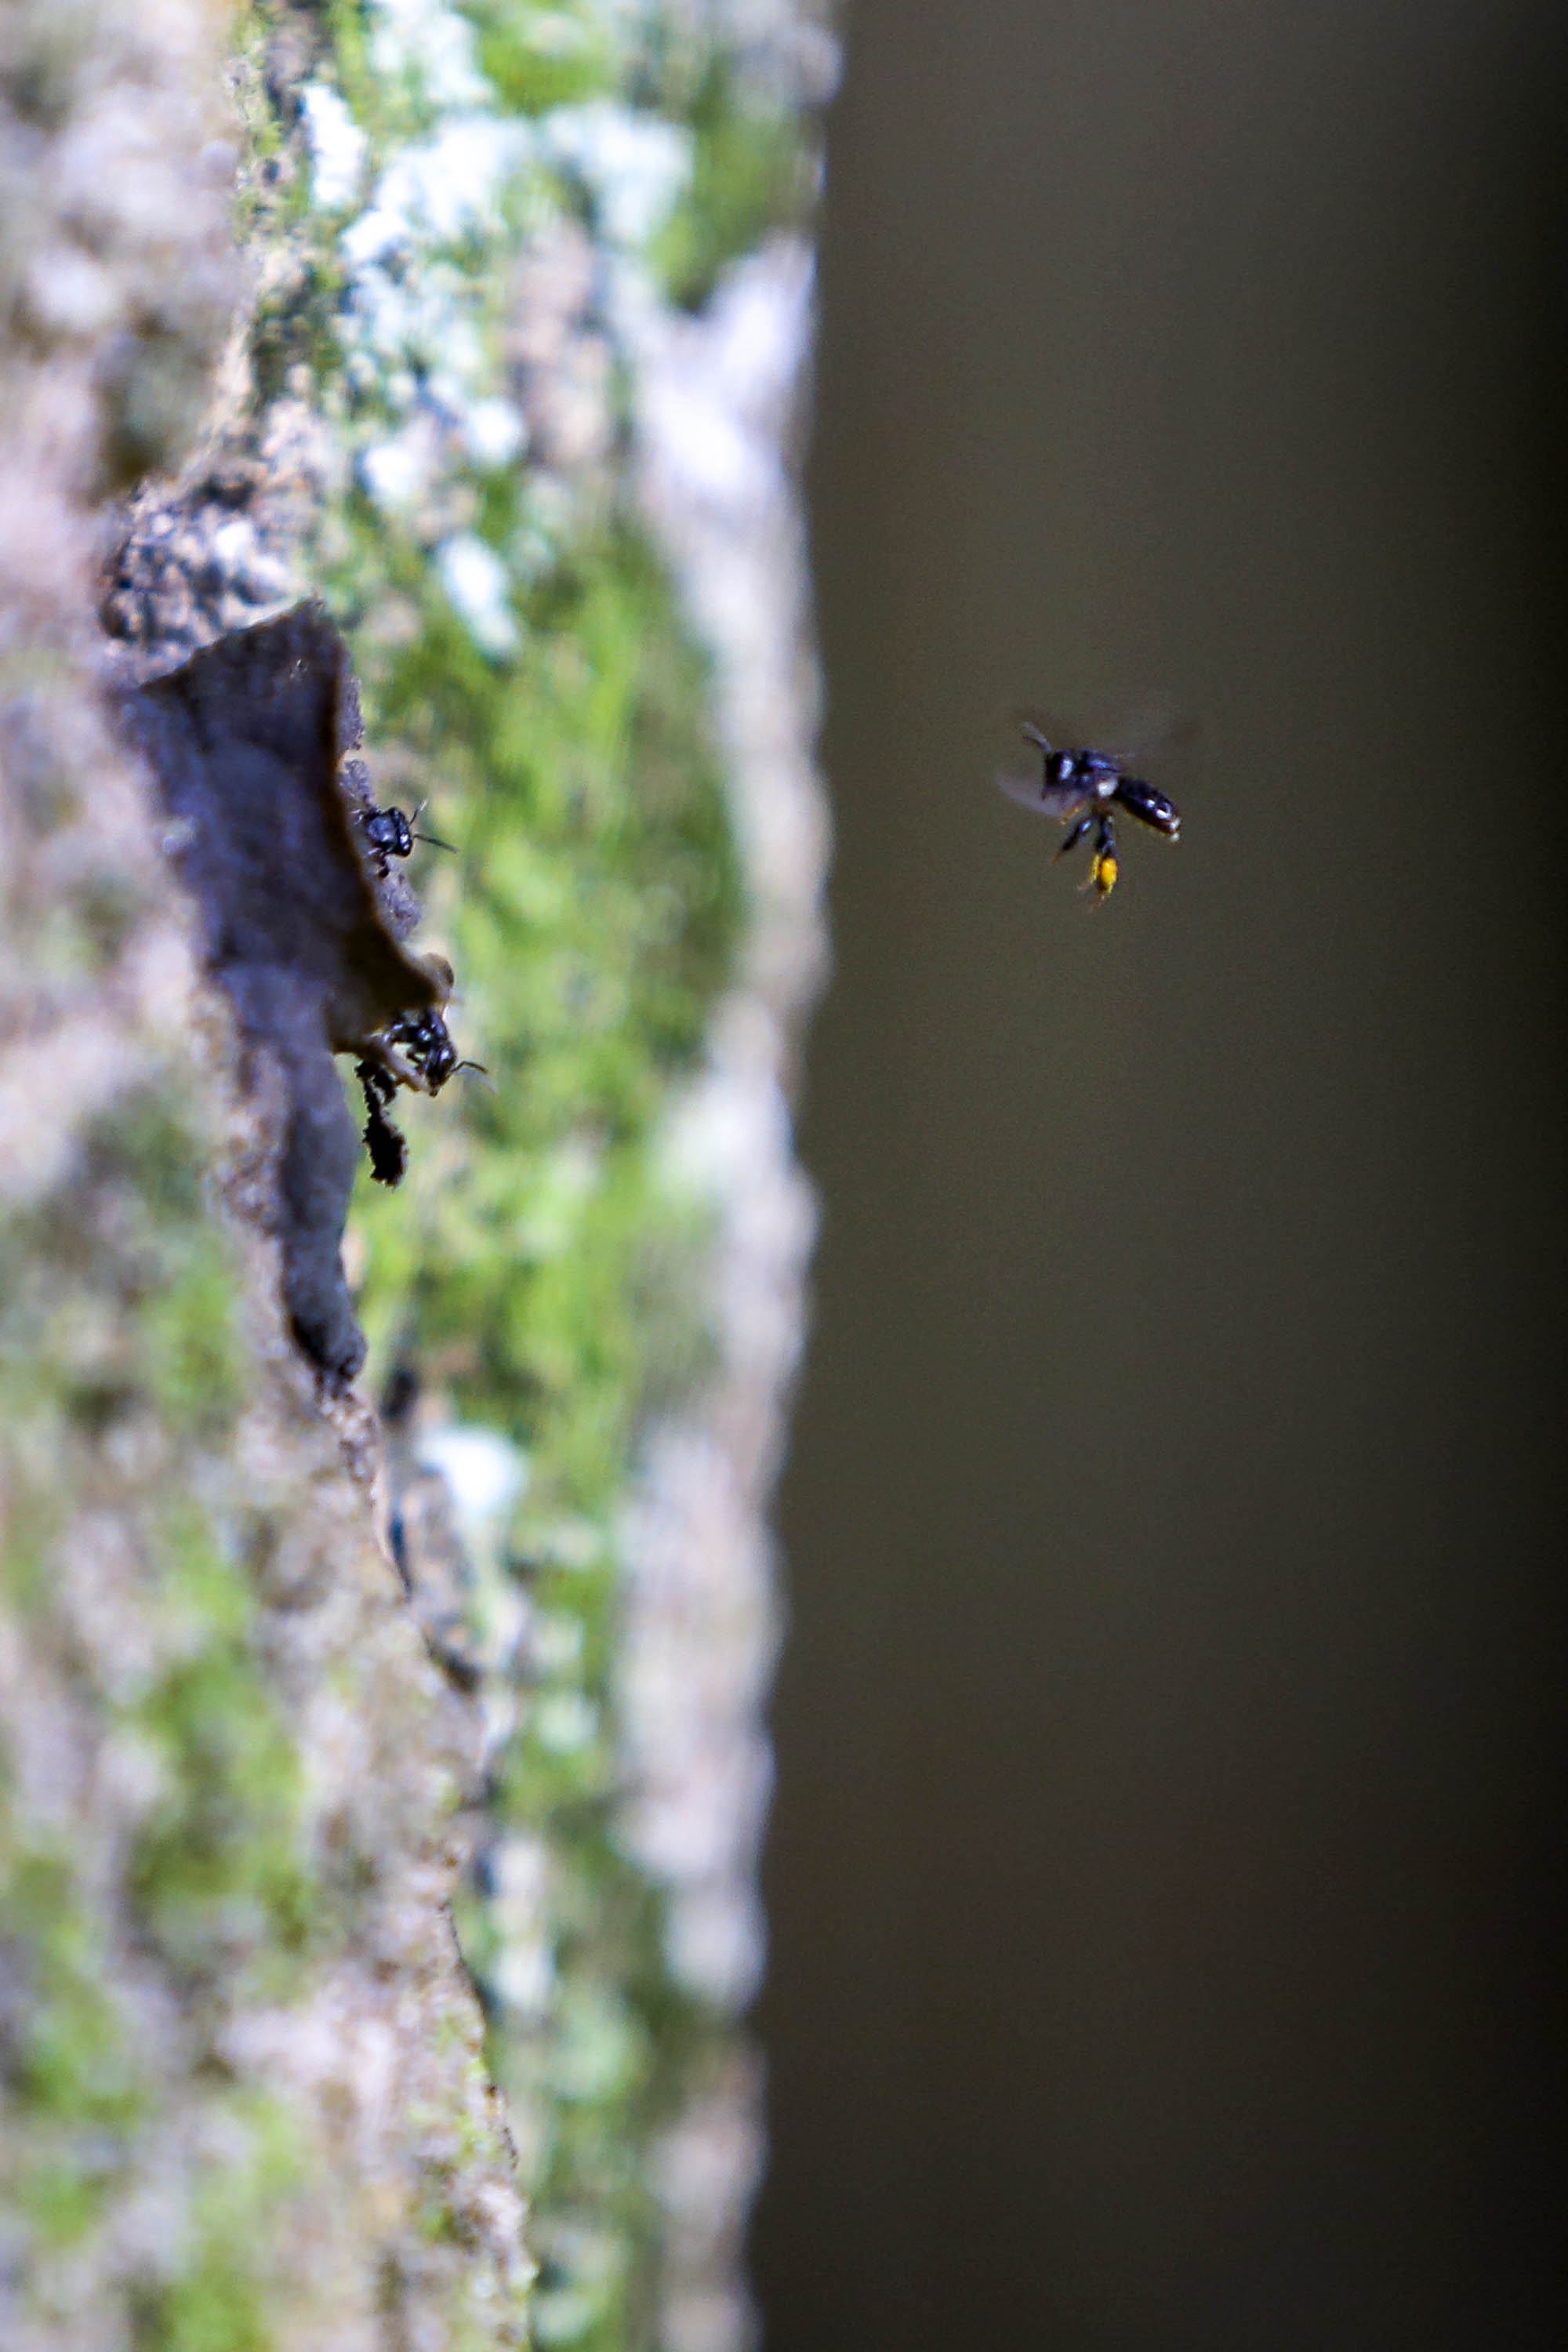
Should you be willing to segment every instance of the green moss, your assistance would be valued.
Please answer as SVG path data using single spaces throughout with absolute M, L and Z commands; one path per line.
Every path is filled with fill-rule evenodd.
M 376 102 L 376 87 L 367 48 L 365 0 L 326 0 L 325 14 L 330 55 L 341 89 L 354 115 L 362 123 L 374 117 Z
M 86 1136 L 86 1154 L 93 1175 L 101 1181 L 130 1182 L 139 1187 L 144 1197 L 146 1213 L 165 1228 L 176 1228 L 202 1213 L 205 1155 L 194 1138 L 188 1104 L 179 1099 L 175 1071 L 161 1073 L 161 1081 L 122 1096 L 110 1112 L 92 1124 Z
M 437 604 L 416 640 L 391 656 L 367 642 L 363 663 L 379 741 L 400 740 L 420 758 L 436 788 L 431 823 L 460 845 L 458 865 L 433 877 L 436 919 L 451 940 L 463 992 L 452 1018 L 464 1046 L 487 1064 L 495 1091 L 470 1085 L 412 1113 L 414 1174 L 395 1199 L 365 1199 L 362 1213 L 372 1253 L 363 1309 L 384 1363 L 412 1328 L 469 1408 L 510 1425 L 533 1456 L 536 1491 L 557 1508 L 602 1508 L 624 1482 L 632 1430 L 652 1369 L 642 1314 L 658 1200 L 647 1175 L 647 1143 L 674 1075 L 691 1062 L 734 949 L 742 897 L 721 786 L 701 719 L 707 677 L 677 621 L 667 585 L 636 534 L 618 529 L 537 593 L 527 616 L 531 654 L 521 667 L 497 668 Z
M 707 300 L 724 268 L 757 248 L 770 231 L 804 223 L 816 197 L 816 169 L 796 116 L 748 95 L 721 53 L 712 58 L 689 102 L 689 123 L 695 138 L 691 184 L 655 242 L 650 258 L 675 302 L 695 310 Z
M 224 1644 L 241 1652 L 255 1618 L 255 1601 L 245 1574 L 214 1539 L 211 1524 L 198 1503 L 192 1496 L 164 1494 L 159 1499 L 156 1547 L 162 1582 L 161 1601 L 174 1618 L 197 1630 L 204 1643 Z
M 165 1426 L 194 1433 L 207 1433 L 229 1421 L 243 1393 L 243 1364 L 236 1319 L 235 1269 L 221 1235 L 205 1221 L 191 1228 L 169 1280 L 151 1295 L 141 1316 L 148 1393 Z
M 235 202 L 235 231 L 243 243 L 268 250 L 271 264 L 259 285 L 249 329 L 248 352 L 258 410 L 302 384 L 329 380 L 338 364 L 337 324 L 347 282 L 331 225 L 311 210 L 312 172 L 308 137 L 294 89 L 284 94 L 281 112 L 268 58 L 275 33 L 286 24 L 290 43 L 322 43 L 323 26 L 309 10 L 250 0 L 238 28 L 229 80 L 246 139 Z M 363 32 L 356 47 L 347 39 L 347 21 L 360 13 L 352 5 L 331 12 L 344 19 L 344 45 L 336 56 L 320 46 L 307 70 L 339 80 L 356 73 L 367 91 L 371 85 L 363 65 Z
M 118 2012 L 106 1990 L 110 1962 L 62 1857 L 34 1853 L 19 1855 L 7 1874 L 3 1904 L 6 1972 L 28 1988 L 18 2038 L 8 2052 L 6 2068 L 10 2088 L 37 2116 L 64 2124 L 126 2127 L 134 2118 L 141 2105 L 141 2084 Z
M 273 2103 L 251 2097 L 232 2101 L 229 2120 L 248 2143 L 243 2158 L 206 2171 L 193 2186 L 184 2262 L 173 2276 L 144 2284 L 137 2295 L 133 2324 L 134 2352 L 275 2352 L 287 2343 L 274 2324 L 283 2301 L 276 2273 L 286 2272 L 289 2197 L 302 2179 L 302 2167 L 295 2134 L 284 2112 Z
M 259 1959 L 276 1966 L 303 1947 L 310 1926 L 311 1886 L 300 1849 L 300 1786 L 297 1751 L 243 1638 L 221 1632 L 196 1655 L 166 1673 L 136 1710 L 137 1725 L 159 1752 L 164 1790 L 138 1839 L 130 1871 L 130 1888 L 145 1928 L 175 1967 L 197 1974 Z
M 55 1548 L 65 1507 L 58 1493 L 40 1484 L 37 1466 L 59 1460 L 64 1453 L 55 1412 L 40 1410 L 37 1397 L 20 1394 L 13 1380 L 0 1380 L 0 1412 L 7 1416 L 12 1458 L 19 1471 L 5 1499 L 5 1538 L 0 1544 L 0 1594 L 24 1624 L 45 1617 L 51 1603 L 56 1572 Z M 4 1290 L 9 1270 L 0 1252 L 0 1291 Z M 4 1745 L 0 1736 L 0 1765 L 4 1764 Z
M 667 1982 L 659 1898 L 616 1843 L 619 1785 L 612 1696 L 621 1598 L 613 1534 L 647 1420 L 689 1396 L 707 1366 L 703 1217 L 665 1192 L 655 1139 L 730 976 L 745 911 L 731 815 L 706 726 L 710 683 L 664 572 L 629 514 L 591 488 L 574 519 L 555 490 L 464 459 L 455 432 L 420 513 L 395 517 L 351 487 L 336 494 L 319 542 L 315 579 L 353 641 L 372 746 L 405 804 L 428 793 L 430 828 L 459 847 L 416 868 L 429 942 L 450 951 L 460 986 L 448 1017 L 460 1050 L 486 1064 L 491 1084 L 459 1078 L 436 1101 L 399 1100 L 411 1168 L 395 1194 L 365 1182 L 355 1206 L 373 1382 L 405 1360 L 462 1415 L 508 1432 L 527 1453 L 531 1479 L 510 1535 L 510 1557 L 538 1613 L 576 1632 L 552 1673 L 523 1695 L 521 1728 L 498 1769 L 497 1814 L 549 1844 L 557 2004 L 536 2037 L 498 2010 L 495 2062 L 545 2135 L 534 2230 L 548 2267 L 539 2301 L 539 2339 L 620 2352 L 652 2340 L 650 2268 L 658 2226 L 643 2174 L 644 2151 L 706 2026 Z M 531 117 L 597 95 L 692 130 L 694 176 L 650 257 L 674 299 L 702 303 L 726 266 L 809 210 L 816 163 L 801 122 L 727 58 L 711 19 L 498 0 L 464 0 L 500 111 Z M 275 208 L 299 267 L 258 325 L 258 382 L 276 389 L 302 361 L 348 457 L 403 425 L 437 360 L 423 328 L 401 355 L 367 338 L 347 369 L 338 335 L 350 332 L 336 225 L 309 214 L 299 172 Z M 513 234 L 434 259 L 414 241 L 401 261 L 411 316 L 450 316 L 492 365 L 491 390 L 503 392 Z M 319 71 L 336 82 L 383 166 L 433 117 L 416 79 L 389 90 L 370 73 L 358 0 L 324 0 Z M 477 532 L 506 566 L 520 646 L 505 659 L 483 650 L 439 586 L 432 550 L 454 529 Z M 535 170 L 513 210 L 546 228 L 568 198 Z M 464 1946 L 482 1979 L 489 1931 L 470 1897 Z M 437 2181 L 427 2211 L 436 2237 L 461 2230 Z
M 0 2144 L 0 2203 L 10 2203 L 47 2246 L 59 2248 L 78 2242 L 96 2222 L 115 2183 L 147 2105 L 147 2091 L 120 2011 L 111 1996 L 112 1961 L 63 1855 L 24 1850 L 0 1863 L 0 1979 L 9 1986 L 8 2016 L 0 2035 L 0 2069 L 6 2093 L 7 2130 Z
M 480 64 L 509 111 L 533 116 L 560 104 L 579 101 L 603 89 L 609 80 L 614 57 L 600 12 L 567 5 L 534 10 L 516 6 L 513 0 L 471 0 L 464 12 L 477 26 Z
M 236 1321 L 237 1279 L 227 1243 L 207 1207 L 201 1165 L 202 1142 L 167 1073 L 163 1096 L 153 1080 L 128 1095 L 86 1133 L 76 1181 L 7 1224 L 0 1239 L 0 1372 L 10 1425 L 17 1434 L 16 1483 L 22 1503 L 23 1557 L 35 1553 L 69 1503 L 68 1484 L 50 1497 L 75 1443 L 97 1444 L 124 1416 L 155 1416 L 170 1440 L 219 1441 L 242 1396 L 244 1361 Z
M 396 1195 L 368 1187 L 354 1213 L 369 1250 L 361 1308 L 380 1372 L 404 1354 L 452 1392 L 458 1412 L 510 1432 L 528 1453 L 531 1480 L 513 1538 L 538 1610 L 580 1629 L 579 1668 L 532 1694 L 498 1778 L 502 1819 L 549 1837 L 554 1862 L 558 2013 L 538 2046 L 499 2041 L 494 2063 L 545 2128 L 540 2226 L 567 2216 L 542 2305 L 543 2335 L 619 2351 L 647 2340 L 647 2267 L 657 2228 L 641 2155 L 685 2049 L 664 1984 L 658 1902 L 613 1835 L 619 1779 L 608 1693 L 618 1637 L 619 1583 L 608 1532 L 624 1495 L 644 1418 L 686 1393 L 704 1365 L 704 1222 L 664 1193 L 650 1148 L 675 1085 L 696 1062 L 714 1001 L 728 982 L 744 907 L 728 808 L 707 730 L 708 672 L 679 621 L 668 581 L 638 533 L 622 521 L 602 529 L 520 600 L 525 650 L 509 665 L 480 654 L 410 551 L 354 509 L 353 587 L 372 742 L 399 751 L 433 798 L 429 823 L 459 848 L 421 870 L 433 935 L 450 944 L 462 988 L 450 1017 L 462 1048 L 486 1062 L 495 1090 L 458 1082 L 436 1104 L 410 1103 L 411 1174 Z M 405 598 L 421 615 L 394 646 L 377 641 L 374 620 L 389 594 Z M 471 1904 L 465 1945 L 482 1979 L 489 1937 Z
M 273 179 L 273 168 L 283 146 L 281 130 L 266 91 L 268 12 L 256 0 L 239 0 L 231 18 L 227 82 L 245 137 L 236 189 L 234 226 L 237 241 L 248 241 L 258 226 L 258 202 Z
M 67 2154 L 53 2157 L 40 2149 L 30 2162 L 15 2191 L 16 2209 L 33 2228 L 43 2245 L 53 2251 L 77 2244 L 96 2223 L 103 2211 L 112 2178 Z
M 167 2287 L 143 2291 L 134 2316 L 133 2352 L 271 2352 L 278 2340 L 267 2320 L 259 2284 L 234 2249 L 214 2244 L 205 2249 L 203 2261 L 187 2276 Z

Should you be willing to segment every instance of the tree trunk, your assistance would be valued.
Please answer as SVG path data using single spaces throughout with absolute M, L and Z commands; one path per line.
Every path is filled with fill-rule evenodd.
M 226 24 L 194 0 L 16 0 L 0 34 L 0 760 L 4 761 L 0 1072 L 0 2338 L 32 2347 L 332 2347 L 742 2346 L 752 2332 L 739 2243 L 761 2144 L 755 2068 L 741 2021 L 761 1964 L 753 1872 L 769 1766 L 761 1721 L 775 1618 L 764 1515 L 797 1345 L 811 1206 L 791 1157 L 785 1097 L 799 1021 L 820 972 L 821 820 L 800 529 L 786 454 L 809 325 L 810 114 L 833 76 L 827 35 L 784 8 L 627 21 L 617 9 L 252 6 Z M 311 791 L 397 969 L 428 974 L 407 1013 L 321 1012 L 318 950 L 327 886 L 254 764 L 194 814 L 132 709 L 153 680 L 249 742 L 224 655 L 309 597 L 344 632 L 358 676 Z M 342 1124 L 334 1079 L 306 1120 L 300 1067 L 257 995 L 304 1006 L 310 1070 L 354 1035 L 380 1177 L 407 1166 L 395 1190 L 363 1169 L 343 1247 L 350 1349 L 312 1342 L 294 1277 L 300 1191 Z M 198 874 L 230 827 L 279 843 L 263 989 Z M 383 806 L 412 817 L 423 927 Z M 447 1075 L 421 1006 L 481 1070 Z

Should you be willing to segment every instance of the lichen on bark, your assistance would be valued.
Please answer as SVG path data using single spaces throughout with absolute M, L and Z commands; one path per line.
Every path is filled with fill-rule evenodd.
M 808 331 L 812 116 L 833 75 L 824 27 L 791 5 L 255 0 L 233 17 L 228 121 L 200 119 L 218 83 L 208 16 L 174 0 L 105 0 L 22 58 L 0 176 L 44 251 L 78 235 L 70 200 L 37 213 L 36 166 L 114 93 L 171 92 L 156 142 L 170 184 L 107 273 L 121 310 L 79 301 L 64 345 L 15 344 L 0 495 L 53 502 L 7 594 L 14 821 L 47 844 L 6 864 L 17 910 L 5 1069 L 22 1185 L 5 1245 L 26 1274 L 5 1308 L 16 1413 L 5 1436 L 13 1893 L 0 1983 L 22 2260 L 0 2270 L 18 2344 L 487 2346 L 517 2341 L 527 2290 L 518 2186 L 530 2195 L 535 2340 L 610 2348 L 744 2345 L 752 2329 L 738 2249 L 759 2149 L 757 2073 L 738 2025 L 761 1954 L 752 1878 L 768 1764 L 758 1717 L 774 1632 L 763 1510 L 795 1349 L 811 1213 L 789 1156 L 784 1099 L 796 1024 L 821 963 L 804 568 L 788 473 L 792 389 Z M 420 871 L 432 948 L 458 970 L 463 1043 L 489 1074 L 412 1109 L 405 1186 L 357 1203 L 347 1252 L 387 1443 L 363 1401 L 323 1398 L 288 1339 L 268 1209 L 281 1107 L 200 981 L 148 795 L 96 716 L 86 616 L 97 564 L 101 620 L 121 675 L 152 677 L 310 593 L 325 597 L 363 681 L 373 783 L 458 846 Z M 445 1901 L 454 1890 L 488 2030 L 454 1948 Z M 222 232 L 231 173 L 238 278 Z M 509 2100 L 516 2172 L 489 2084 Z
M 107 722 L 92 623 L 102 492 L 183 458 L 229 330 L 237 279 L 225 219 L 233 154 L 209 14 L 180 4 L 59 6 L 8 10 L 0 49 L 0 246 L 8 277 L 0 381 L 0 2338 L 21 2352 L 81 2346 L 310 2347 L 519 2341 L 527 2272 L 509 2150 L 481 2056 L 479 2018 L 441 1905 L 456 1867 L 453 1804 L 471 1767 L 473 1737 L 426 1657 L 375 1531 L 365 1414 L 324 1418 L 279 1318 L 276 1255 L 256 1213 L 269 1150 L 268 1105 L 240 1091 L 231 1030 L 203 988 L 150 796 Z

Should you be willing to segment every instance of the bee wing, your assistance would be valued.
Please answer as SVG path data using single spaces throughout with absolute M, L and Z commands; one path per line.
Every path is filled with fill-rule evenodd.
M 995 779 L 1002 792 L 1031 811 L 1065 823 L 1086 807 L 1089 799 L 1079 783 L 1043 785 L 1040 774 L 1001 770 Z
M 1129 700 L 1124 698 L 1068 713 L 1052 707 L 1012 701 L 997 715 L 1033 740 L 1041 735 L 1056 747 L 1095 751 L 1107 761 L 1125 771 L 1140 761 L 1184 757 L 1194 748 L 1201 730 L 1168 693 L 1153 692 Z
M 1163 774 L 1173 772 L 1180 777 L 1189 776 L 1201 742 L 1200 723 L 1179 709 L 1170 698 L 1160 696 L 1139 707 L 1131 721 L 1114 731 L 1114 746 L 1105 753 L 1124 772 L 1150 761 L 1155 762 Z

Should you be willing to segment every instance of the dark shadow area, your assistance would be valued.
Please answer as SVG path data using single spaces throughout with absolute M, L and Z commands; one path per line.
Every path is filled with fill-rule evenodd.
M 836 985 L 813 1036 L 803 1145 L 826 1202 L 816 1332 L 783 1503 L 794 1616 L 775 1716 L 782 1773 L 770 1853 L 772 2166 L 756 2238 L 769 2351 L 1547 2352 L 1563 2329 L 1564 1339 L 1564 484 L 1568 22 L 1543 0 L 1281 7 L 859 0 L 833 126 L 813 499 L 837 825 Z M 1090 914 L 1040 825 L 993 789 L 1009 698 L 1084 712 L 1167 692 L 1205 728 L 1178 849 L 1141 834 L 1110 904 Z

